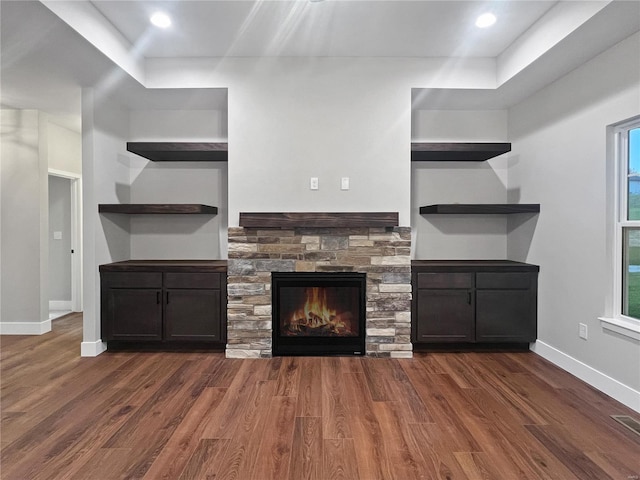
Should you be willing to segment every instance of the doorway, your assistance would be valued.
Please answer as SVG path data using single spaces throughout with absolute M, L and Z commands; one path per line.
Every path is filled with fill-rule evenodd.
M 49 229 L 48 233 L 49 267 L 49 319 L 53 320 L 69 313 L 82 311 L 82 276 L 81 245 L 81 180 L 79 175 L 50 169 L 48 178 L 49 190 Z

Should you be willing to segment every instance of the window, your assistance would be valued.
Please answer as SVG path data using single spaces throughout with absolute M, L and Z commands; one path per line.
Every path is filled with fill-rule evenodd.
M 613 129 L 614 191 L 615 200 L 614 211 L 615 222 L 613 235 L 614 267 L 613 311 L 609 318 L 601 318 L 604 327 L 640 340 L 640 116 L 632 120 L 618 125 Z
M 618 198 L 619 208 L 617 235 L 619 246 L 621 250 L 621 271 L 622 277 L 620 301 L 621 305 L 620 314 L 640 320 L 640 120 L 618 129 L 616 150 L 620 174 L 619 185 L 620 185 Z

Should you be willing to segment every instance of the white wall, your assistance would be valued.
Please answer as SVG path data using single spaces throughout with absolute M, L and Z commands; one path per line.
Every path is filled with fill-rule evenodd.
M 2 298 L 0 332 L 10 334 L 39 334 L 49 331 L 51 327 L 48 317 L 48 308 L 46 295 L 48 279 L 42 275 L 47 272 L 48 254 L 46 249 L 47 177 L 46 154 L 46 132 L 42 131 L 44 120 L 37 110 L 12 110 L 4 109 L 0 111 L 1 119 L 1 218 L 2 227 L 1 254 L 1 294 Z
M 508 154 L 484 162 L 411 162 L 411 223 L 414 237 L 413 248 L 413 259 L 507 259 L 507 218 L 503 215 L 420 215 L 419 208 L 424 205 L 455 203 L 505 203 L 507 199 L 507 168 Z M 412 141 L 433 142 L 507 142 L 507 112 L 503 110 L 464 111 L 426 110 L 415 110 L 412 115 Z
M 605 306 L 612 282 L 606 240 L 608 225 L 606 215 L 606 176 L 606 126 L 640 113 L 640 35 L 636 34 L 570 73 L 509 110 L 509 137 L 513 146 L 509 176 L 509 194 L 512 199 L 527 203 L 541 203 L 541 211 L 535 227 L 512 220 L 509 226 L 508 257 L 540 265 L 539 289 L 538 342 L 536 350 L 590 381 L 599 379 L 609 386 L 612 393 L 618 387 L 636 402 L 635 408 L 640 409 L 640 344 L 629 338 L 615 336 L 602 329 L 597 318 L 605 313 Z M 585 341 L 578 337 L 578 323 L 587 323 L 589 338 Z
M 49 151 L 48 160 L 48 168 L 64 172 L 80 175 L 82 172 L 82 149 L 81 134 L 59 125 L 55 124 L 55 117 L 49 117 L 48 126 L 48 147 Z

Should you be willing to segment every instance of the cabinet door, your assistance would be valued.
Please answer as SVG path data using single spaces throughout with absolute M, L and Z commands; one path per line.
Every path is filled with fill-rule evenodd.
M 476 295 L 476 341 L 481 342 L 516 342 L 525 343 L 535 341 L 537 332 L 536 297 L 530 289 L 510 290 L 477 290 Z
M 161 289 L 155 288 L 107 288 L 106 293 L 106 340 L 143 341 L 154 341 L 162 339 L 162 318 Z
M 221 341 L 221 313 L 220 290 L 216 289 L 165 289 L 165 340 L 200 341 Z
M 454 342 L 474 342 L 474 315 L 472 294 L 471 290 L 459 289 L 418 289 L 417 296 L 417 311 L 416 342 L 431 343 Z

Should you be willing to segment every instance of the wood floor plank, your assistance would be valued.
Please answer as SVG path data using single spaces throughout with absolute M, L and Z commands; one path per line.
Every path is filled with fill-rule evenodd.
M 323 386 L 321 390 L 322 400 L 323 424 L 323 434 L 325 439 L 333 439 L 352 438 L 352 435 L 348 419 L 349 414 L 348 409 L 348 401 L 344 387 L 345 377 L 342 366 L 341 358 L 335 357 L 325 357 L 321 359 L 321 381 Z
M 206 386 L 208 378 L 189 370 L 193 365 L 186 361 L 184 382 L 170 400 L 159 404 L 153 413 L 142 415 L 137 418 L 140 422 L 131 420 L 104 444 L 107 445 L 132 445 L 132 449 L 130 461 L 127 465 L 127 472 L 134 478 L 142 478 L 147 472 L 178 427 Z M 130 439 L 126 439 L 122 436 L 126 432 L 131 435 Z M 173 376 L 170 381 L 177 381 L 181 383 L 183 379 L 178 379 Z M 146 403 L 136 413 L 146 410 Z
M 477 360 L 477 355 L 466 353 L 443 353 L 436 357 L 435 361 L 439 363 L 444 373 L 449 375 L 460 388 L 477 388 L 480 386 L 477 378 L 468 366 Z
M 298 389 L 298 401 L 296 407 L 296 416 L 301 417 L 322 417 L 323 398 L 322 393 L 322 362 L 315 358 L 300 358 L 299 361 L 301 371 Z
M 382 438 L 382 431 L 373 410 L 373 401 L 367 385 L 367 381 L 364 373 L 350 373 L 344 375 L 345 381 L 345 390 L 349 411 L 348 418 L 355 445 L 358 467 L 361 477 L 370 480 L 387 480 L 392 478 L 392 466 Z
M 482 452 L 455 452 L 453 454 L 467 476 L 471 480 L 491 480 L 506 475 L 506 478 L 516 478 L 521 479 L 527 477 L 508 477 L 508 473 L 499 471 L 491 460 L 490 456 Z
M 320 417 L 296 417 L 295 422 L 292 447 L 291 458 L 289 469 L 289 480 L 323 480 L 327 478 L 323 472 L 323 460 L 322 421 Z
M 615 444 L 610 444 L 607 452 L 586 452 L 587 457 L 613 478 L 634 479 L 640 478 L 640 454 L 631 456 L 617 451 Z
M 232 382 L 236 377 L 239 369 L 243 362 L 238 359 L 227 359 L 221 358 L 219 363 L 212 369 L 211 376 L 208 387 L 229 388 Z
M 373 405 L 373 410 L 379 425 L 386 451 L 389 458 L 389 463 L 393 466 L 390 479 L 405 480 L 419 480 L 422 476 L 421 472 L 425 469 L 422 457 L 412 442 L 407 442 L 404 433 L 407 429 L 407 425 L 402 419 L 401 411 L 403 407 L 399 402 L 375 402 Z
M 497 442 L 493 441 L 494 447 L 486 449 L 490 452 L 495 451 L 495 445 L 500 449 L 500 454 L 506 457 L 512 463 L 520 478 L 528 478 L 536 480 L 551 479 L 572 479 L 576 480 L 574 475 L 544 449 L 534 444 L 518 441 L 526 432 L 525 425 L 518 420 L 515 410 L 509 410 L 504 408 L 503 404 L 499 403 L 490 392 L 480 389 L 467 389 L 464 393 L 486 414 L 489 424 L 483 425 L 477 435 L 480 437 L 480 443 L 498 437 L 501 441 Z M 487 436 L 488 440 L 482 440 L 486 434 L 490 433 L 494 428 L 497 432 Z
M 179 477 L 172 477 L 181 480 L 188 480 L 216 478 L 217 476 L 216 472 L 221 458 L 226 452 L 230 440 L 226 439 L 201 439 L 184 469 Z
M 298 357 L 283 357 L 279 371 L 277 389 L 277 396 L 297 396 L 300 380 L 300 363 Z
M 391 395 L 395 402 L 399 402 L 402 406 L 402 415 L 406 423 L 432 423 L 433 419 L 422 399 L 418 394 L 414 386 L 405 372 L 402 368 L 400 360 L 391 359 L 387 362 L 388 372 L 384 373 L 389 377 L 389 387 L 391 391 Z
M 411 445 L 413 449 L 418 451 L 422 457 L 423 472 L 423 478 L 431 480 L 465 480 L 469 479 L 453 454 L 456 448 L 449 435 L 444 432 L 436 423 L 431 424 L 418 424 L 410 425 L 407 436 L 407 442 Z
M 349 480 L 363 478 L 359 475 L 358 470 L 354 441 L 350 438 L 338 438 L 334 439 L 327 439 L 323 440 L 323 470 L 325 478 L 333 480 Z
M 240 479 L 249 478 L 255 466 L 268 418 L 270 402 L 274 396 L 276 386 L 274 380 L 259 380 L 249 397 L 242 415 L 242 419 L 233 434 L 225 454 L 220 460 L 217 470 L 218 478 Z
M 178 478 L 196 449 L 200 444 L 202 431 L 204 427 L 203 419 L 212 416 L 228 390 L 224 388 L 206 387 L 202 393 L 169 440 L 144 476 L 144 480 L 172 480 Z
M 612 478 L 582 451 L 581 451 L 572 443 L 573 438 L 567 435 L 566 431 L 550 425 L 545 426 L 539 425 L 529 425 L 525 427 L 542 445 L 580 479 L 608 480 Z
M 253 393 L 259 381 L 264 380 L 267 375 L 267 366 L 263 361 L 257 360 L 249 360 L 242 362 L 237 370 L 236 375 L 229 387 L 215 414 L 205 420 L 206 424 L 203 430 L 202 438 L 226 438 L 231 439 L 242 417 L 242 413 L 247 405 L 243 402 L 238 402 L 239 398 L 246 399 Z
M 97 451 L 93 462 L 84 463 L 81 468 L 74 472 L 69 472 L 69 475 L 59 476 L 53 476 L 49 478 L 62 478 L 72 480 L 86 480 L 90 479 L 111 480 L 119 480 L 125 478 L 131 478 L 121 474 L 129 460 L 131 450 L 126 448 L 104 448 Z
M 429 374 L 408 366 L 405 370 L 414 385 L 424 404 L 428 405 L 432 416 L 437 422 L 449 440 L 449 442 L 454 450 L 467 452 L 482 451 L 481 447 L 468 429 L 465 418 L 472 414 L 461 409 L 468 403 L 459 397 L 460 391 L 453 387 L 450 380 L 450 387 L 447 392 L 446 384 L 447 374 Z
M 374 402 L 381 401 L 390 401 L 393 397 L 389 383 L 388 375 L 384 375 L 382 371 L 381 371 L 388 362 L 377 358 L 371 359 L 363 359 L 362 364 L 363 369 L 371 397 Z
M 498 366 L 496 366 L 496 362 L 472 362 L 470 366 L 477 378 L 480 388 L 487 391 L 507 409 L 512 413 L 515 413 L 520 424 L 544 424 L 548 423 L 548 417 L 542 409 L 538 408 L 536 403 L 529 400 L 530 393 L 529 386 L 525 381 L 519 382 L 518 379 L 526 377 L 527 373 L 510 373 Z
M 294 398 L 287 396 L 274 396 L 271 401 L 265 431 L 270 433 L 265 435 L 259 449 L 258 456 L 249 479 L 256 480 L 281 480 L 287 478 L 291 454 L 296 402 Z

